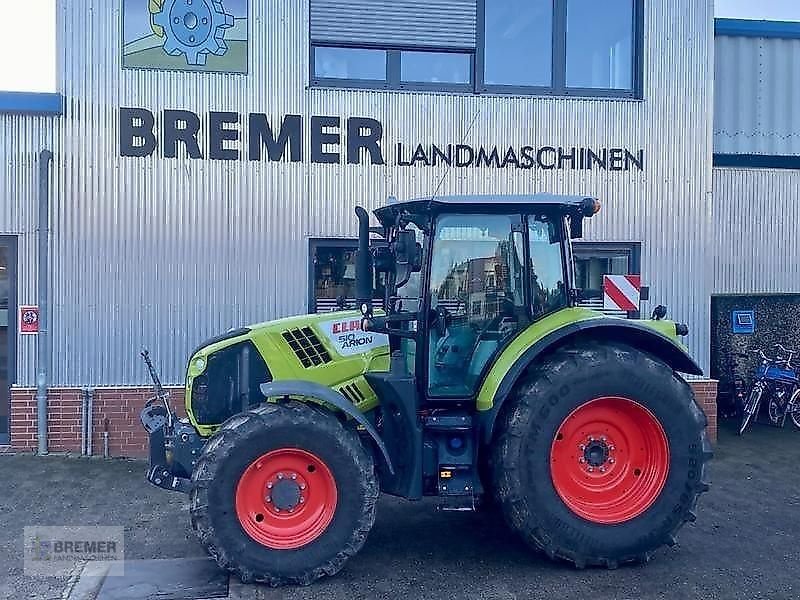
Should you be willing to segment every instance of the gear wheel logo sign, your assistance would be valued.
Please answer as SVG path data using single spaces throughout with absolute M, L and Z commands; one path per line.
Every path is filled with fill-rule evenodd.
M 195 66 L 205 65 L 208 53 L 221 56 L 227 52 L 228 47 L 224 39 L 226 29 L 234 25 L 234 16 L 226 13 L 222 2 L 214 0 L 165 0 L 160 12 L 153 15 L 153 23 L 163 29 L 165 39 L 163 48 L 166 53 L 172 56 L 185 55 L 187 64 Z

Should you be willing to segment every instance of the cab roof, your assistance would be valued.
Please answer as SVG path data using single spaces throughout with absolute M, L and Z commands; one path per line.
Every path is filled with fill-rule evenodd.
M 375 210 L 374 213 L 383 226 L 388 226 L 394 224 L 398 215 L 426 215 L 442 213 L 453 213 L 462 210 L 473 212 L 477 209 L 488 214 L 502 212 L 510 210 L 517 211 L 550 209 L 570 213 L 581 213 L 588 202 L 594 203 L 596 199 L 592 196 L 578 195 L 562 195 L 546 193 L 509 195 L 499 194 L 464 195 L 453 195 L 418 198 L 402 202 L 393 202 Z

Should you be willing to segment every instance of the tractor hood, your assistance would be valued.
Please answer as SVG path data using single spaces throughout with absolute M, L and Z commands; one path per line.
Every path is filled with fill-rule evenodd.
M 389 343 L 387 335 L 362 331 L 360 314 L 354 310 L 328 313 L 297 316 L 257 324 L 233 330 L 208 340 L 195 349 L 189 361 L 186 379 L 186 407 L 190 420 L 201 433 L 209 433 L 228 417 L 262 401 L 258 386 L 269 381 L 286 380 L 301 380 L 314 382 L 339 391 L 365 411 L 377 402 L 375 395 L 363 379 L 363 374 L 369 371 L 388 371 Z

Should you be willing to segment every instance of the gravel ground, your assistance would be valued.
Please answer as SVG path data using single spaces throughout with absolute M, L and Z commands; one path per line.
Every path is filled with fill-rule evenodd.
M 520 598 L 707 598 L 800 598 L 800 582 L 797 578 L 800 548 L 800 432 L 757 426 L 742 439 L 723 427 L 711 470 L 712 490 L 701 499 L 698 521 L 681 530 L 676 548 L 660 550 L 650 565 L 625 567 L 614 571 L 592 569 L 581 571 L 551 561 L 527 549 L 492 514 L 436 513 L 434 502 L 413 503 L 386 497 L 381 500 L 377 521 L 364 549 L 337 576 L 307 588 L 261 589 L 257 595 L 265 599 L 465 598 L 486 600 Z M 204 555 L 189 528 L 185 497 L 156 489 L 143 481 L 144 463 L 134 461 L 85 459 L 64 457 L 0 456 L 0 477 L 7 483 L 0 497 L 0 598 L 60 598 L 64 580 L 26 578 L 22 573 L 22 528 L 26 525 L 123 525 L 126 531 L 125 548 L 127 558 L 175 558 Z

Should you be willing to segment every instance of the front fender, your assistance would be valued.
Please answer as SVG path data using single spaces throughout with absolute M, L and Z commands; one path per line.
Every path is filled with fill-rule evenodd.
M 386 446 L 378 433 L 366 417 L 349 401 L 337 391 L 317 383 L 300 380 L 282 380 L 261 384 L 260 389 L 266 399 L 280 397 L 295 396 L 308 398 L 332 405 L 352 418 L 367 431 L 381 451 L 390 473 L 394 474 L 393 466 Z
M 478 395 L 476 407 L 481 418 L 485 442 L 490 441 L 495 419 L 501 407 L 512 391 L 518 379 L 529 366 L 546 354 L 564 345 L 581 340 L 622 342 L 655 356 L 676 371 L 701 376 L 703 371 L 677 340 L 664 333 L 668 327 L 674 327 L 674 323 L 662 321 L 654 322 L 649 326 L 640 321 L 608 317 L 584 309 L 566 309 L 560 313 L 571 313 L 567 315 L 557 313 L 532 326 L 524 332 L 495 360 Z M 563 322 L 572 315 L 572 322 Z M 549 319 L 551 323 L 543 323 Z

